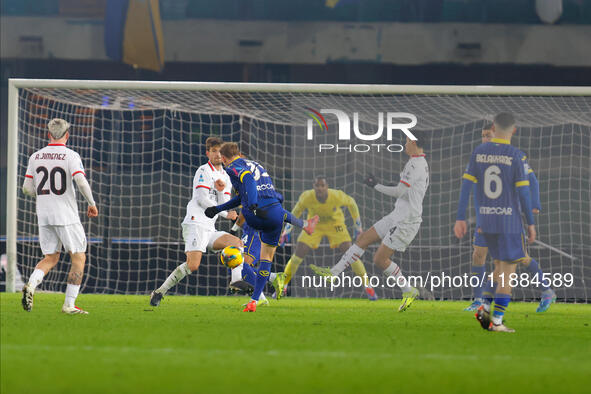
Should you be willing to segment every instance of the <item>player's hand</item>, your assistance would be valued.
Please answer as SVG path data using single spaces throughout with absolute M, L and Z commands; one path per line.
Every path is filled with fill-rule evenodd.
M 464 237 L 467 231 L 467 224 L 465 220 L 457 220 L 454 227 L 454 233 L 457 238 L 460 239 Z
M 364 182 L 366 185 L 372 188 L 374 188 L 378 183 L 377 179 L 373 174 L 369 174 L 365 179 Z
M 536 232 L 535 225 L 529 225 L 528 228 L 528 243 L 531 244 L 536 240 L 537 233 Z
M 98 210 L 96 206 L 88 206 L 87 212 L 87 216 L 90 218 L 93 218 L 98 216 Z
M 540 210 L 539 210 L 535 208 L 533 208 L 532 211 L 534 214 L 539 214 Z
M 219 180 L 216 180 L 214 185 L 215 189 L 219 192 L 223 192 L 225 188 L 226 184 L 221 179 L 217 179 Z
M 232 220 L 236 220 L 238 217 L 238 213 L 237 215 L 236 211 L 228 211 L 227 218 L 227 219 Z
M 206 208 L 204 212 L 205 214 L 208 218 L 212 218 L 219 213 L 219 212 L 216 206 L 214 206 Z

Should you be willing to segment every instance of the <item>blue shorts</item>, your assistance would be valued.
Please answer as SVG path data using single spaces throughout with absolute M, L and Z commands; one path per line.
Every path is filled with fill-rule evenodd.
M 275 199 L 269 203 L 265 204 L 265 200 L 261 202 L 261 207 L 257 209 L 257 215 L 252 211 L 248 209 L 243 209 L 242 212 L 248 225 L 260 233 L 260 241 L 271 246 L 278 246 L 279 241 L 283 227 L 284 220 L 286 214 L 280 202 Z
M 242 227 L 242 240 L 244 244 L 244 254 L 249 256 L 253 258 L 252 266 L 256 266 L 260 257 L 261 242 L 259 232 L 252 228 L 245 222 Z
M 504 234 L 482 233 L 483 236 L 489 249 L 488 250 L 493 259 L 507 262 L 516 263 L 523 261 L 526 257 L 525 239 L 522 233 L 514 234 Z
M 474 246 L 483 247 L 488 247 L 486 240 L 483 235 L 483 234 L 478 232 L 478 227 L 475 231 L 473 239 L 473 244 Z

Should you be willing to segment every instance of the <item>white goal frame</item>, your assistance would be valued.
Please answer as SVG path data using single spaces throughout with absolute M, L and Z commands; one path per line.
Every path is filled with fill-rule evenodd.
M 108 89 L 151 90 L 219 91 L 244 92 L 325 93 L 342 94 L 359 94 L 452 95 L 521 96 L 591 96 L 591 87 L 578 87 L 568 86 L 560 87 L 538 86 L 464 86 L 442 85 L 363 85 L 328 84 L 244 83 L 137 81 L 115 81 L 40 79 L 9 79 L 8 102 L 8 129 L 7 166 L 7 222 L 6 235 L 7 261 L 6 292 L 15 292 L 17 245 L 17 210 L 18 188 L 17 182 L 18 154 L 18 119 L 19 109 L 18 90 L 22 88 Z

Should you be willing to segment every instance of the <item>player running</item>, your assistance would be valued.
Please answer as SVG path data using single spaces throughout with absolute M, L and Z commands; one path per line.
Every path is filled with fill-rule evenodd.
M 298 236 L 295 252 L 291 257 L 285 268 L 285 287 L 289 283 L 302 261 L 313 250 L 317 250 L 324 237 L 328 238 L 330 249 L 338 248 L 344 254 L 351 246 L 351 237 L 346 226 L 342 208 L 346 206 L 355 224 L 354 238 L 361 234 L 362 229 L 358 207 L 354 199 L 342 191 L 329 188 L 328 182 L 324 176 L 317 176 L 314 182 L 313 189 L 304 191 L 300 196 L 292 212 L 294 216 L 298 217 L 307 209 L 307 219 L 317 215 L 321 218 L 313 236 L 303 232 Z M 358 259 L 351 266 L 355 274 L 364 279 L 365 292 L 370 300 L 378 300 L 375 290 L 370 286 L 365 267 L 362 261 Z M 280 240 L 282 244 L 289 240 L 293 226 L 287 225 Z
M 468 311 L 475 311 L 485 302 L 490 303 L 494 294 L 488 291 L 485 298 L 483 293 L 485 288 L 489 288 L 493 285 L 486 280 L 486 274 L 485 264 L 488 251 L 487 245 L 483 235 L 478 232 L 479 223 L 477 214 L 477 221 L 473 245 L 474 249 L 473 256 L 473 263 L 471 269 L 471 275 L 479 278 L 478 283 L 479 285 L 473 288 L 473 302 L 463 310 Z M 554 291 L 541 280 L 544 276 L 539 264 L 535 259 L 531 258 L 526 250 L 526 258 L 522 262 L 528 272 L 541 281 L 542 292 L 540 302 L 535 312 L 545 312 L 556 299 L 556 295 Z M 532 213 L 537 214 L 541 211 L 541 207 L 539 191 L 539 184 L 532 167 L 528 167 L 527 172 L 530 187 L 532 206 Z M 492 128 L 492 123 L 482 130 L 482 143 L 490 142 L 494 135 Z M 474 184 L 474 204 L 476 212 L 478 212 L 478 204 L 476 200 L 476 184 Z M 522 160 L 526 160 L 525 155 Z
M 206 155 L 209 160 L 197 169 L 193 179 L 193 189 L 192 198 L 187 205 L 187 212 L 182 224 L 182 231 L 185 244 L 186 262 L 180 265 L 171 273 L 160 287 L 152 292 L 150 298 L 150 305 L 157 307 L 168 290 L 174 286 L 186 276 L 194 272 L 199 268 L 203 253 L 207 250 L 217 251 L 229 246 L 241 247 L 242 243 L 238 238 L 223 231 L 217 231 L 215 227 L 217 215 L 209 217 L 204 214 L 206 208 L 228 201 L 231 195 L 231 181 L 223 169 L 220 151 L 223 141 L 217 137 L 209 137 L 206 141 Z M 237 219 L 237 213 L 233 211 L 219 212 L 219 216 L 232 220 Z
M 412 131 L 418 140 L 406 139 L 405 152 L 410 158 L 400 175 L 400 181 L 397 186 L 386 186 L 378 183 L 375 177 L 371 176 L 366 179 L 364 183 L 380 192 L 396 198 L 395 208 L 391 213 L 377 222 L 369 229 L 362 233 L 336 264 L 330 270 L 310 265 L 317 274 L 330 277 L 339 275 L 361 257 L 369 245 L 382 241 L 373 259 L 375 265 L 383 271 L 386 277 L 393 277 L 403 292 L 403 298 L 398 310 L 402 312 L 408 309 L 419 293 L 418 289 L 410 286 L 397 264 L 390 260 L 395 251 L 404 252 L 418 232 L 422 219 L 422 203 L 429 184 L 429 168 L 425 156 L 424 150 L 427 140 L 426 131 Z
M 98 216 L 98 210 L 85 174 L 83 165 L 79 154 L 65 146 L 69 137 L 70 124 L 63 119 L 55 118 L 48 123 L 48 137 L 50 141 L 48 145 L 30 156 L 23 186 L 23 193 L 36 199 L 36 207 L 39 229 L 39 242 L 44 257 L 36 266 L 27 283 L 22 290 L 22 305 L 25 311 L 32 311 L 35 290 L 42 281 L 44 276 L 59 262 L 62 246 L 66 252 L 70 254 L 71 265 L 67 280 L 66 292 L 62 312 L 68 314 L 89 314 L 74 304 L 79 293 L 85 266 L 87 242 L 84 230 L 80 221 L 75 192 L 72 180 L 76 182 L 79 190 L 88 203 L 87 216 L 91 218 Z
M 459 206 L 454 231 L 456 237 L 461 238 L 466 234 L 467 228 L 465 215 L 473 182 L 476 186 L 476 198 L 479 208 L 477 213 L 479 226 L 477 230 L 483 235 L 491 255 L 496 262 L 494 275 L 497 284 L 494 299 L 494 312 L 491 320 L 490 311 L 490 304 L 485 303 L 479 307 L 476 316 L 482 327 L 494 332 L 515 332 L 504 325 L 503 317 L 511 298 L 511 286 L 510 275 L 515 273 L 517 263 L 526 259 L 523 227 L 520 212 L 522 208 L 528 224 L 528 243 L 534 242 L 536 235 L 527 173 L 529 168 L 523 152 L 509 144 L 515 129 L 515 119 L 511 113 L 500 113 L 494 118 L 493 129 L 495 136 L 490 142 L 478 146 L 474 151 L 463 177 Z
M 310 221 L 306 224 L 301 220 L 296 218 L 289 212 L 284 210 L 282 206 L 283 196 L 276 190 L 268 173 L 261 165 L 256 162 L 241 158 L 237 143 L 224 143 L 220 151 L 226 171 L 238 195 L 226 203 L 205 209 L 205 214 L 209 217 L 214 217 L 219 211 L 235 208 L 242 204 L 242 213 L 245 217 L 246 223 L 260 233 L 261 246 L 259 266 L 255 288 L 251 300 L 247 305 L 243 312 L 254 312 L 261 293 L 269 277 L 273 258 L 282 230 L 284 220 L 299 227 L 303 227 L 306 232 L 313 233 L 317 221 Z

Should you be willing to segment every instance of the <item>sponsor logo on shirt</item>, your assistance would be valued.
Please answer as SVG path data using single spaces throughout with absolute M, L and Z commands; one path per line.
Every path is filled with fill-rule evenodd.
M 512 208 L 510 207 L 487 207 L 481 206 L 479 210 L 479 213 L 485 215 L 508 215 L 508 216 L 512 215 Z

